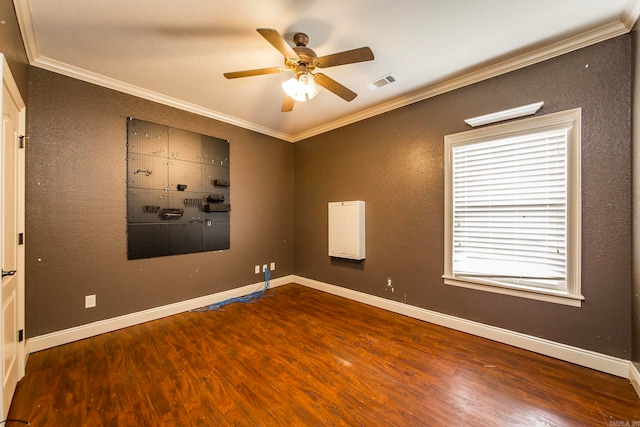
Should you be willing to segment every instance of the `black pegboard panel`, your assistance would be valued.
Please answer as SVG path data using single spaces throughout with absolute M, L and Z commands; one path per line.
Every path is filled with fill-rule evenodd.
M 197 252 L 230 249 L 230 206 L 229 141 L 131 118 L 127 122 L 127 192 L 128 260 Z

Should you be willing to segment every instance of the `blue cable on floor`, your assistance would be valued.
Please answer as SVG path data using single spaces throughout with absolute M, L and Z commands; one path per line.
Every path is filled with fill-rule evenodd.
M 250 294 L 240 297 L 236 297 L 232 298 L 205 306 L 200 308 L 191 310 L 193 312 L 217 310 L 222 307 L 229 304 L 238 302 L 241 303 L 246 303 L 253 302 L 261 298 L 264 294 L 269 288 L 270 277 L 270 273 L 268 269 L 265 269 L 264 272 L 265 278 L 265 282 L 264 287 Z

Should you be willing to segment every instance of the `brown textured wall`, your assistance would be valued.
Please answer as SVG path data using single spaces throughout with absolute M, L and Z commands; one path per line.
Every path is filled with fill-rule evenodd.
M 640 370 L 640 259 L 637 258 L 640 253 L 640 83 L 640 33 L 637 28 L 631 33 L 632 41 L 632 59 L 633 63 L 632 67 L 633 73 L 632 132 L 633 137 L 632 148 L 632 168 L 633 176 L 632 181 L 633 189 L 632 193 L 633 231 L 633 243 L 632 247 L 633 259 L 633 288 L 630 294 L 632 303 L 632 340 L 633 346 L 632 359 L 636 364 L 636 368 Z
M 631 324 L 630 97 L 630 36 L 623 36 L 572 53 L 405 107 L 295 144 L 294 267 L 298 275 L 476 321 L 627 359 L 631 356 Z M 577 308 L 444 285 L 441 276 L 443 272 L 443 245 L 444 183 L 443 170 L 444 136 L 469 129 L 462 119 L 531 103 L 545 101 L 541 114 L 581 107 L 583 114 L 582 180 L 583 190 L 583 233 L 582 291 L 586 299 L 581 308 Z M 366 201 L 367 257 L 363 263 L 333 260 L 327 256 L 327 202 L 357 199 Z M 385 290 L 387 277 L 393 278 L 394 293 Z
M 32 67 L 30 82 L 29 134 L 27 183 L 26 330 L 30 337 L 217 292 L 261 281 L 263 276 L 254 274 L 254 265 L 276 261 L 277 268 L 272 278 L 293 273 L 293 144 L 223 123 Z M 127 261 L 126 226 L 126 119 L 129 115 L 144 120 L 230 140 L 231 208 L 231 250 Z M 84 295 L 97 294 L 97 308 L 84 309 Z
M 13 3 L 12 1 L 0 1 L 0 51 L 5 57 L 25 103 L 27 102 L 28 94 L 29 66 L 28 60 L 21 35 Z

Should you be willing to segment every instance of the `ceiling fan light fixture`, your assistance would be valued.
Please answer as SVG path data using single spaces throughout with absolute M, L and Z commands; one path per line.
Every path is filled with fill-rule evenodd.
M 309 100 L 316 96 L 320 89 L 319 85 L 316 84 L 315 77 L 311 74 L 305 73 L 296 78 L 292 78 L 282 83 L 282 87 L 284 91 L 288 96 L 297 101 L 304 101 Z

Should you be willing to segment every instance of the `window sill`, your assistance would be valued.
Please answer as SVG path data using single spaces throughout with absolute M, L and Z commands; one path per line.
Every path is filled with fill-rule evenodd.
M 442 276 L 445 284 L 455 286 L 478 290 L 531 299 L 576 307 L 580 307 L 584 298 L 582 295 L 574 295 L 563 292 L 555 291 L 533 290 L 505 287 L 472 281 L 464 280 L 456 277 Z

